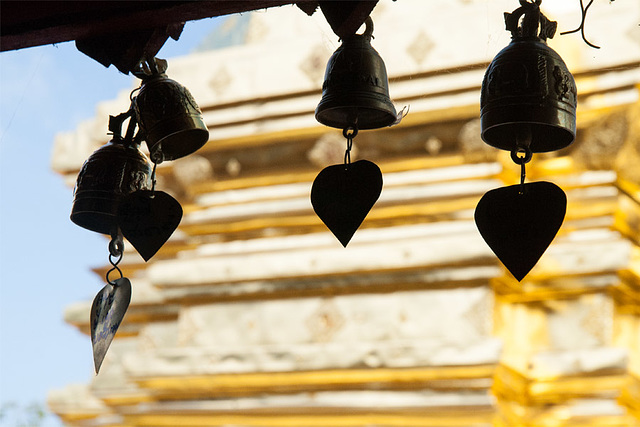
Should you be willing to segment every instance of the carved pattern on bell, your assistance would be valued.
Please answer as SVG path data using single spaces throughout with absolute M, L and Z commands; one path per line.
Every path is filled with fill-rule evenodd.
M 84 163 L 78 176 L 74 195 L 77 191 L 94 190 L 106 190 L 125 195 L 137 190 L 151 188 L 151 168 L 145 155 L 136 148 L 125 147 L 121 144 L 115 144 L 110 141 L 91 155 Z
M 137 98 L 136 107 L 143 127 L 149 124 L 154 124 L 161 120 L 177 115 L 184 114 L 185 110 L 189 112 L 193 110 L 195 114 L 202 114 L 191 94 L 185 87 L 170 79 L 166 78 L 157 78 L 149 82 L 144 84 Z
M 151 164 L 146 156 L 135 146 L 126 146 L 119 142 L 111 141 L 98 149 L 85 161 L 78 175 L 74 192 L 74 199 L 71 216 L 71 220 L 78 225 L 89 230 L 109 235 L 113 230 L 121 201 L 125 196 L 138 190 L 150 190 L 152 186 L 151 176 L 152 170 Z
M 160 161 L 165 160 L 174 160 L 185 156 L 194 152 L 203 146 L 208 140 L 208 130 L 203 120 L 201 110 L 189 90 L 177 82 L 161 74 L 145 79 L 138 94 L 133 101 L 139 126 L 144 133 L 152 159 Z
M 577 102 L 577 90 L 574 79 L 571 74 L 563 70 L 560 66 L 556 65 L 554 68 L 553 75 L 555 79 L 555 90 L 560 100 L 566 100 L 566 102 L 575 105 Z

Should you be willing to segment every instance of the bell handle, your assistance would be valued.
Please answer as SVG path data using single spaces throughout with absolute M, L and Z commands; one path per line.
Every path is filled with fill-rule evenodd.
M 374 38 L 373 34 L 374 26 L 372 18 L 369 15 L 364 22 L 365 28 L 365 30 L 361 36 L 365 37 L 369 40 L 373 39 Z M 356 35 L 358 35 L 359 34 L 355 33 L 351 35 L 342 39 L 343 41 Z
M 122 140 L 122 128 L 124 121 L 132 115 L 132 111 L 130 110 L 120 114 L 116 116 L 109 116 L 108 129 L 114 137 L 115 140 Z
M 540 5 L 542 0 L 519 0 L 520 5 L 523 7 L 538 7 L 538 9 Z
M 129 111 L 130 115 L 129 123 L 128 124 L 126 133 L 124 139 L 126 144 L 129 145 L 133 144 L 134 140 L 134 135 L 137 124 L 136 115 L 134 114 L 133 107 L 131 107 L 133 108 Z
M 160 76 L 164 74 L 168 68 L 168 64 L 166 60 L 154 57 L 155 58 L 141 60 L 136 66 L 132 72 L 132 74 L 143 81 L 153 77 Z
M 364 36 L 370 39 L 375 37 L 373 35 L 374 25 L 371 16 L 368 16 L 365 21 L 365 30 L 363 34 L 363 36 Z
M 133 105 L 133 103 L 129 110 L 116 116 L 109 116 L 109 123 L 108 128 L 113 136 L 114 143 L 115 142 L 121 143 L 127 146 L 137 146 L 140 144 L 142 136 L 139 131 L 137 135 L 135 132 L 137 125 L 137 121 Z M 129 120 L 125 136 L 122 138 L 122 127 L 127 117 Z
M 511 32 L 512 38 L 538 38 L 545 42 L 547 38 L 553 38 L 557 28 L 557 22 L 549 20 L 540 10 L 541 0 L 519 0 L 521 6 L 517 9 L 510 13 L 505 12 L 504 15 L 506 30 Z

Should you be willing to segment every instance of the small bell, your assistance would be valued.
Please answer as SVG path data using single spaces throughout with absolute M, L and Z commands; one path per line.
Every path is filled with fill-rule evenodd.
M 121 137 L 120 132 L 123 121 L 129 116 L 125 114 L 110 118 L 109 128 L 113 133 L 113 139 L 93 153 L 85 162 L 78 175 L 74 192 L 74 199 L 70 218 L 76 224 L 89 230 L 104 234 L 113 234 L 118 225 L 118 213 L 120 205 L 126 196 L 138 190 L 148 190 L 152 188 L 152 182 L 151 177 L 152 167 L 147 157 L 140 150 L 138 145 L 130 139 Z
M 373 22 L 369 16 L 365 22 L 366 29 L 363 35 L 354 34 L 344 39 L 341 46 L 334 53 L 329 60 L 326 69 L 321 100 L 316 109 L 315 116 L 317 121 L 327 126 L 342 129 L 350 128 L 365 129 L 374 129 L 392 125 L 397 119 L 396 111 L 389 95 L 387 74 L 385 65 L 381 57 L 371 46 L 371 41 L 373 30 Z
M 167 77 L 165 73 L 167 66 L 164 60 L 155 59 L 148 62 L 150 71 L 133 73 L 143 80 L 138 95 L 133 99 L 138 123 L 145 136 L 151 159 L 158 164 L 164 160 L 174 160 L 188 155 L 196 151 L 204 145 L 209 140 L 209 132 L 204 122 L 201 111 L 189 90 L 177 82 Z
M 571 144 L 575 138 L 577 94 L 574 78 L 559 55 L 545 43 L 555 34 L 557 23 L 548 20 L 539 10 L 540 0 L 531 1 L 520 0 L 521 7 L 510 13 L 505 13 L 506 29 L 512 33 L 512 42 L 496 55 L 486 71 L 482 85 L 481 98 L 481 136 L 486 143 L 497 148 L 514 152 L 518 147 L 518 140 L 529 139 L 531 152 L 545 152 L 559 150 Z

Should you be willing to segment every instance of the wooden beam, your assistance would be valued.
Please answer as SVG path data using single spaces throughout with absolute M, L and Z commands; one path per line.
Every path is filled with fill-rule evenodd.
M 162 27 L 171 24 L 291 4 L 296 2 L 283 0 L 245 0 L 243 1 L 147 1 L 143 2 L 121 1 L 70 1 L 60 2 L 38 1 L 3 1 L 0 28 L 0 51 L 5 51 L 94 37 L 100 35 L 110 34 Z

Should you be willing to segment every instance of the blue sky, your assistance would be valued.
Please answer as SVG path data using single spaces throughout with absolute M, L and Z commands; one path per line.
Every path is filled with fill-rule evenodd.
M 0 404 L 13 401 L 22 407 L 34 402 L 45 404 L 47 391 L 75 382 L 88 383 L 93 375 L 91 346 L 89 338 L 63 322 L 64 307 L 78 300 L 91 300 L 104 284 L 102 279 L 91 272 L 90 268 L 107 263 L 107 241 L 99 235 L 74 225 L 69 219 L 73 193 L 50 168 L 52 144 L 56 133 L 74 130 L 81 121 L 95 116 L 95 105 L 100 101 L 115 98 L 119 91 L 132 87 L 132 77 L 121 74 L 113 66 L 108 69 L 76 50 L 73 42 L 0 53 Z M 163 59 L 190 53 L 221 20 L 206 19 L 187 23 L 179 41 L 169 39 L 158 55 Z M 48 416 L 45 426 L 60 426 L 56 417 Z

